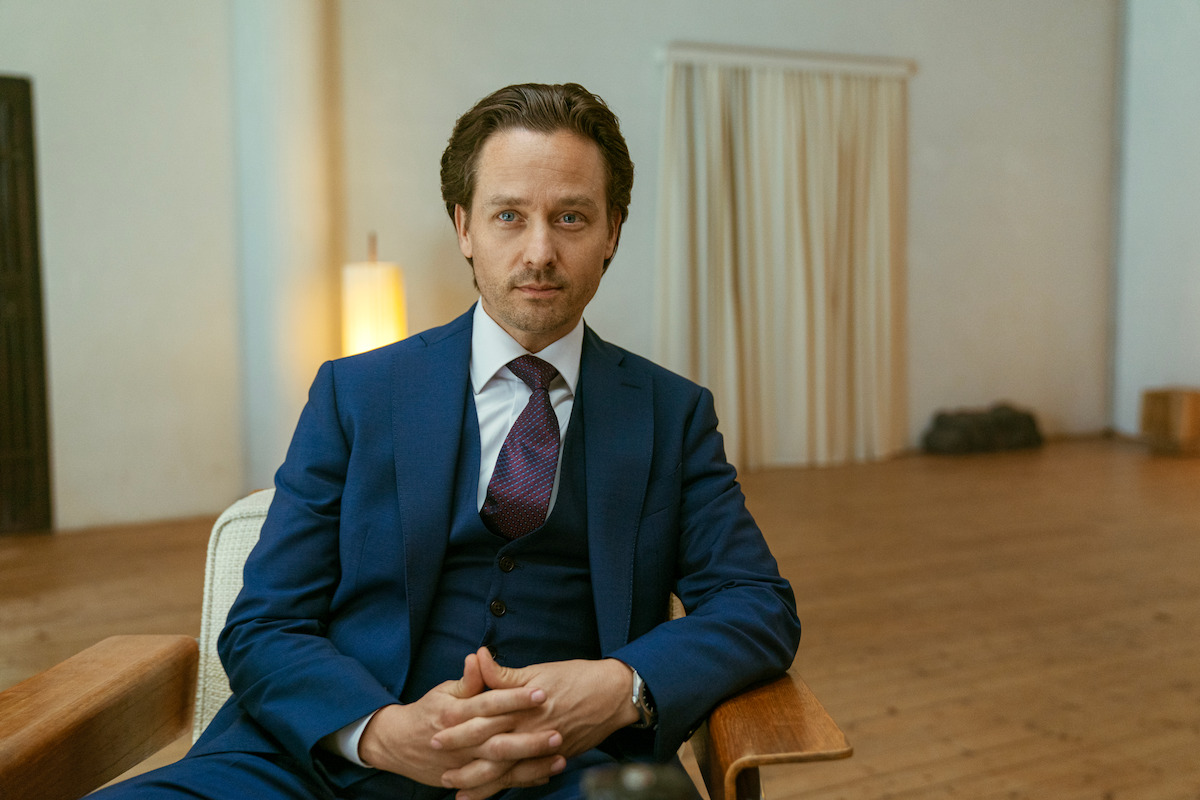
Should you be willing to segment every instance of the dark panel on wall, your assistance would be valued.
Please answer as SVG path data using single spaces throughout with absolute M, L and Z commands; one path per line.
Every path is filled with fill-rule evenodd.
M 51 526 L 51 509 L 43 322 L 37 224 L 31 83 L 28 79 L 0 77 L 0 533 L 31 530 L 48 530 Z

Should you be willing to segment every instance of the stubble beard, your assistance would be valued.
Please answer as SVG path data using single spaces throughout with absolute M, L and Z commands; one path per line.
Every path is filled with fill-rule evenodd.
M 553 267 L 545 269 L 524 269 L 506 279 L 500 293 L 479 291 L 482 297 L 491 296 L 493 302 L 488 303 L 488 309 L 498 316 L 500 321 L 518 330 L 531 334 L 539 335 L 556 331 L 571 320 L 573 286 L 557 271 Z M 560 290 L 551 298 L 533 298 L 525 296 L 517 287 L 531 283 L 551 284 Z M 476 288 L 480 286 L 476 278 Z

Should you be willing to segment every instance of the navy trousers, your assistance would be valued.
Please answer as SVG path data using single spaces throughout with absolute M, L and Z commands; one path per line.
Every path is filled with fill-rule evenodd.
M 186 757 L 175 763 L 130 779 L 88 796 L 97 800 L 259 800 L 339 800 L 352 798 L 358 800 L 452 800 L 455 791 L 405 781 L 368 779 L 348 788 L 346 793 L 340 794 L 286 757 L 239 753 L 220 753 Z M 596 749 L 568 761 L 567 769 L 544 786 L 512 789 L 495 796 L 500 800 L 573 800 L 583 797 L 581 784 L 587 769 L 614 763 L 611 757 Z

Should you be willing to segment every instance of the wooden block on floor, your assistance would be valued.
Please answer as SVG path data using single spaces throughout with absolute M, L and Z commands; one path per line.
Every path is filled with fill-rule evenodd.
M 1144 439 L 1156 453 L 1183 455 L 1200 455 L 1200 389 L 1176 387 L 1145 391 L 1142 398 L 1141 419 L 1141 431 Z

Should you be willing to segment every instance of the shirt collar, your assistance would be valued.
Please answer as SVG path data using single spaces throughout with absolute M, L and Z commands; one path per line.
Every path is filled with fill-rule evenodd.
M 477 395 L 491 379 L 513 359 L 529 353 L 487 314 L 480 301 L 474 306 L 470 363 L 470 374 L 473 391 Z M 574 395 L 580 369 L 584 326 L 582 320 L 568 333 L 537 353 L 537 357 L 552 364 L 566 383 L 570 393 Z

